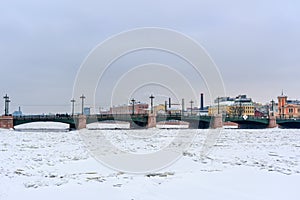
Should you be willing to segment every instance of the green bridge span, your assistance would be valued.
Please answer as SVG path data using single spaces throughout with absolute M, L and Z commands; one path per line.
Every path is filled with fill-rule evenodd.
M 86 124 L 89 124 L 97 122 L 114 121 L 121 121 L 130 123 L 131 128 L 140 128 L 147 127 L 149 115 L 145 114 L 137 114 L 133 115 L 127 114 L 118 114 L 114 115 L 108 114 L 104 114 L 102 115 L 93 115 L 85 116 Z M 34 122 L 44 122 L 48 121 L 65 123 L 70 125 L 70 128 L 76 128 L 79 121 L 79 116 L 74 116 L 74 117 L 66 115 L 67 116 L 45 115 L 33 115 L 27 116 L 13 117 L 13 126 Z M 156 115 L 156 122 L 173 121 L 182 121 L 190 123 L 190 128 L 197 128 L 202 129 L 209 128 L 212 120 L 212 116 L 206 116 L 190 115 L 186 116 L 182 115 Z M 270 118 L 254 117 L 223 117 L 223 121 L 228 122 L 233 122 L 238 124 L 240 128 L 266 128 L 269 126 Z M 300 119 L 285 119 L 277 118 L 276 122 L 280 127 L 285 128 L 300 128 Z

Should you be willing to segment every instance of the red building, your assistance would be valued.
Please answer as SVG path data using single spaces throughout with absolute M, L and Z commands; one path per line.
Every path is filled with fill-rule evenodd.
M 299 118 L 300 116 L 300 101 L 298 100 L 288 100 L 286 96 L 282 94 L 281 96 L 278 96 L 278 114 L 277 116 L 281 118 Z
M 133 112 L 133 106 L 131 105 L 124 105 L 122 106 L 115 106 L 111 108 L 110 109 L 110 114 L 132 114 Z M 148 113 L 148 109 L 149 105 L 144 103 L 138 103 L 134 105 L 134 114 L 146 114 Z

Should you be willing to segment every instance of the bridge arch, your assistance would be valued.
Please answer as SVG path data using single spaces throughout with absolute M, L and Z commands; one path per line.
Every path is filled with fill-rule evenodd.
M 19 129 L 52 129 L 59 130 L 70 129 L 70 124 L 61 122 L 45 121 L 32 121 L 34 122 L 29 122 L 21 123 L 19 124 L 14 126 L 14 129 L 18 130 Z
M 65 117 L 47 116 L 23 116 L 19 117 L 14 117 L 13 122 L 14 127 L 19 127 L 19 125 L 29 124 L 37 122 L 55 122 L 64 124 L 68 124 L 70 129 L 75 129 L 76 127 L 74 119 L 71 117 Z
M 105 115 L 102 115 L 88 116 L 86 122 L 88 124 L 94 123 L 97 122 L 113 121 L 120 122 L 125 122 L 130 123 L 130 128 L 146 128 L 148 121 L 148 115 L 142 114 L 133 115 L 127 114 L 109 114 Z
M 102 120 L 104 121 L 100 121 L 87 123 L 87 128 L 90 129 L 129 129 L 130 127 L 130 122 L 123 121 L 107 120 Z
M 265 118 L 251 117 L 243 118 L 245 117 L 228 117 L 224 120 L 232 122 L 237 123 L 239 128 L 244 129 L 252 129 L 263 128 L 267 128 L 269 124 L 269 118 Z

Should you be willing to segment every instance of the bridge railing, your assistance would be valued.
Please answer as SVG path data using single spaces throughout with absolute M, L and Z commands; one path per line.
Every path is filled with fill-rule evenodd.
M 40 120 L 55 119 L 73 119 L 73 117 L 69 115 L 67 116 L 68 115 L 63 116 L 49 115 L 24 115 L 22 116 L 14 116 L 13 118 L 16 120 Z
M 242 119 L 246 120 L 251 119 L 257 120 L 258 119 L 270 119 L 267 117 L 262 117 L 252 116 L 248 116 L 245 118 L 242 116 L 228 116 L 228 115 L 224 118 L 233 119 Z
M 299 121 L 300 119 L 300 118 L 288 118 L 280 117 L 276 117 L 276 120 L 281 121 L 279 120 L 284 121 Z

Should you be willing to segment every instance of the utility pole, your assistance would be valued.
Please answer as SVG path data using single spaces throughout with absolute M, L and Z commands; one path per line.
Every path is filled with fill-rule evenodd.
M 137 101 L 133 98 L 131 99 L 132 105 L 132 115 L 136 114 L 135 113 L 134 111 L 135 107 L 135 101 Z
M 168 107 L 167 109 L 167 104 L 168 104 L 166 100 L 165 102 L 165 113 L 167 113 Z
M 84 99 L 86 98 L 82 93 L 82 96 L 80 97 L 82 101 L 82 116 L 84 113 Z
M 184 114 L 184 108 L 185 104 L 184 106 L 185 103 L 183 98 L 182 101 L 182 112 L 181 110 L 182 114 L 183 116 Z
M 242 117 L 242 103 L 240 99 L 239 106 L 239 117 Z
M 269 109 L 270 111 L 269 116 L 274 116 L 274 101 L 272 98 L 271 104 L 271 108 Z
M 218 110 L 218 114 L 220 114 L 220 98 L 218 97 L 217 103 L 219 104 L 217 106 Z
M 71 100 L 72 106 L 72 116 L 74 116 L 74 106 L 75 102 L 76 102 L 74 98 Z
M 151 114 L 153 114 L 153 99 L 155 98 L 151 93 L 151 96 L 149 97 L 151 101 Z
M 191 106 L 191 114 L 192 116 L 193 105 L 194 101 L 191 100 L 190 102 Z
M 10 101 L 8 95 L 7 94 L 3 97 L 5 100 L 5 116 L 8 116 L 9 114 L 9 103 Z

